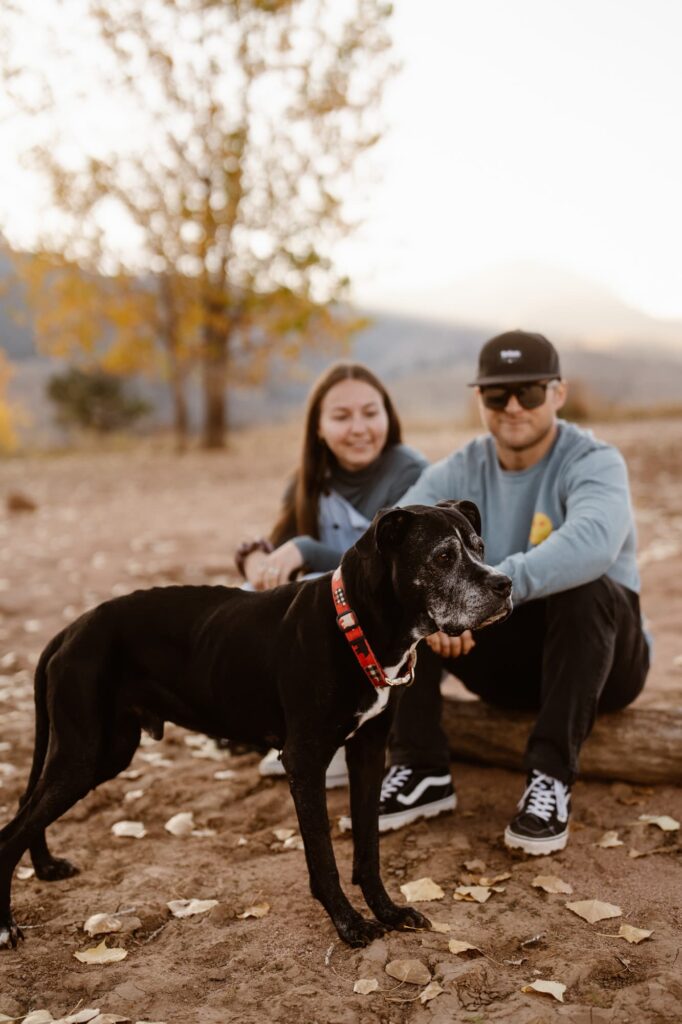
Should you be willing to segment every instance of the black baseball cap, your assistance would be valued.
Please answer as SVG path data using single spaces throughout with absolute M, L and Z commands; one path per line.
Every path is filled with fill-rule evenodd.
M 561 378 L 561 374 L 558 353 L 550 341 L 541 334 L 519 330 L 512 330 L 496 336 L 486 342 L 480 352 L 477 378 L 467 386 L 490 385 Z

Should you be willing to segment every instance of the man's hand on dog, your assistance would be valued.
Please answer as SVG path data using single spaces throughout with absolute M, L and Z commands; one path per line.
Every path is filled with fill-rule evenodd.
M 247 557 L 244 567 L 247 580 L 251 583 L 255 590 L 261 591 L 273 588 L 290 580 L 291 574 L 302 567 L 303 561 L 301 553 L 293 541 L 288 541 L 269 554 L 259 551 L 255 551 Z
M 472 649 L 476 643 L 470 630 L 465 630 L 461 635 L 454 637 L 450 636 L 445 633 L 440 631 L 430 635 L 426 639 L 427 643 L 432 650 L 443 658 L 456 658 L 468 654 Z

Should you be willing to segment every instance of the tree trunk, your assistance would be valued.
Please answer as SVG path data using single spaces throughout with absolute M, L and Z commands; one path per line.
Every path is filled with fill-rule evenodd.
M 618 712 L 599 716 L 590 736 L 585 743 L 581 754 L 580 771 L 582 776 L 639 783 L 658 783 L 679 784 L 682 780 L 682 709 L 668 705 L 641 707 L 635 706 Z M 526 713 L 501 710 L 478 700 L 465 700 L 443 696 L 443 725 L 454 757 L 521 770 L 527 738 L 535 717 Z
M 162 339 L 168 355 L 169 371 L 169 380 L 173 411 L 173 426 L 175 438 L 175 449 L 178 454 L 186 452 L 189 434 L 189 422 L 188 409 L 185 391 L 186 374 L 181 362 L 177 307 L 174 284 L 169 274 L 163 274 L 159 280 L 160 317 L 162 328 Z
M 225 447 L 225 438 L 227 425 L 226 418 L 227 352 L 227 345 L 225 337 L 216 337 L 215 332 L 211 332 L 213 336 L 207 339 L 203 353 L 202 366 L 204 405 L 204 418 L 202 444 L 205 449 L 221 449 Z
M 177 366 L 171 365 L 171 376 L 170 383 L 173 402 L 173 423 L 176 453 L 181 454 L 185 452 L 188 444 L 189 426 L 188 408 L 184 388 L 184 378 Z
M 203 322 L 202 380 L 204 402 L 204 419 L 202 437 L 202 446 L 207 449 L 224 449 L 227 426 L 226 408 L 227 404 L 227 385 L 228 351 L 231 326 L 222 288 L 213 288 L 209 282 L 205 282 L 202 298 Z

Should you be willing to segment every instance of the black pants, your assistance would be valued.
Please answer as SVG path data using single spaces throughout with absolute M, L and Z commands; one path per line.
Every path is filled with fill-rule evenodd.
M 642 690 L 649 666 L 649 650 L 641 625 L 638 595 L 605 576 L 590 583 L 518 606 L 507 620 L 475 634 L 476 645 L 468 655 L 447 661 L 432 653 L 425 643 L 420 644 L 415 684 L 401 693 L 390 739 L 390 762 L 446 770 L 450 759 L 449 745 L 440 725 L 440 683 L 443 666 L 459 678 L 468 689 L 487 702 L 502 708 L 538 711 L 528 742 L 525 760 L 527 771 L 534 768 L 570 784 L 577 774 L 579 753 L 598 712 L 618 710 L 632 702 Z

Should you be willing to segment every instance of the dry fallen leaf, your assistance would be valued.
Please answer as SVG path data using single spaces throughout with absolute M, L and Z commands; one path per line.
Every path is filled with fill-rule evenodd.
M 289 828 L 280 828 L 273 830 L 273 834 L 278 841 L 283 842 L 295 835 L 295 829 Z
M 638 820 L 647 824 L 654 825 L 667 832 L 679 830 L 680 824 L 677 820 L 667 815 L 657 816 L 653 815 L 641 814 Z
M 422 1004 L 425 1004 L 435 998 L 444 991 L 438 982 L 431 981 L 424 989 L 420 995 L 419 999 Z
M 471 872 L 477 872 L 481 873 L 485 871 L 487 865 L 482 860 L 477 858 L 463 862 L 464 867 Z
M 209 910 L 218 905 L 218 901 L 211 899 L 207 900 L 193 899 L 181 899 L 167 902 L 167 906 L 175 918 L 183 918 L 207 912 Z
M 481 876 L 478 880 L 478 885 L 488 887 L 495 887 L 499 882 L 507 880 L 511 878 L 511 873 L 507 872 L 504 872 L 497 875 L 490 877 Z
M 23 1024 L 49 1024 L 54 1021 L 51 1013 L 45 1009 L 40 1009 L 30 1012 L 23 1020 Z
M 185 837 L 191 834 L 195 826 L 192 812 L 180 812 L 171 817 L 164 825 L 165 830 L 176 837 Z
M 229 769 L 222 769 L 214 772 L 213 777 L 216 780 L 220 781 L 229 780 L 233 778 L 237 775 L 236 771 Z
M 451 927 L 448 923 L 436 921 L 431 919 L 429 922 L 432 930 L 437 933 L 446 933 L 450 931 Z
M 556 876 L 548 875 L 538 875 L 532 880 L 531 884 L 533 887 L 540 888 L 544 891 L 551 894 L 572 894 L 573 890 L 572 886 Z
M 244 912 L 237 915 L 239 919 L 256 918 L 261 918 L 267 915 L 270 909 L 270 905 L 266 902 L 247 907 Z
M 138 800 L 144 796 L 144 789 L 134 789 L 127 791 L 124 795 L 124 802 L 132 802 Z
M 620 907 L 607 903 L 595 900 L 586 900 L 564 904 L 567 908 L 577 915 L 590 923 L 594 923 L 604 919 L 618 917 L 623 913 Z
M 424 877 L 414 881 L 406 883 L 400 886 L 400 890 L 405 897 L 406 901 L 410 903 L 415 902 L 430 901 L 444 898 L 445 893 L 442 888 L 429 877 Z
M 115 823 L 111 828 L 112 833 L 117 837 L 143 838 L 146 834 L 144 823 L 124 820 Z
M 472 901 L 474 902 L 483 903 L 487 901 L 491 895 L 490 888 L 483 886 L 460 886 L 454 891 L 453 898 L 456 900 Z
M 607 831 L 602 836 L 598 842 L 595 845 L 602 848 L 612 848 L 622 846 L 625 844 L 618 838 L 618 831 Z
M 480 953 L 482 952 L 479 947 L 471 944 L 467 942 L 454 939 L 451 939 L 448 944 L 449 951 L 455 955 L 459 955 L 464 952 L 473 951 Z
M 289 849 L 304 850 L 304 843 L 302 837 L 294 835 L 286 839 L 283 843 L 283 849 Z
M 399 959 L 389 962 L 385 967 L 385 971 L 390 976 L 402 982 L 419 985 L 427 985 L 431 980 L 431 973 L 423 962 L 415 959 Z
M 103 1013 L 105 1014 L 100 1014 L 92 1020 L 91 1024 L 126 1024 L 130 1022 L 130 1017 L 120 1015 L 113 1013 Z
M 54 1024 L 88 1024 L 100 1019 L 100 1014 L 98 1008 L 85 1008 L 77 1012 L 64 1017 L 59 1018 L 54 1021 Z
M 18 880 L 23 881 L 27 880 L 35 876 L 35 871 L 33 867 L 23 866 L 19 866 L 16 871 L 16 876 Z
M 85 932 L 92 936 L 114 933 L 121 930 L 122 926 L 121 919 L 113 915 L 103 913 L 99 913 L 90 916 L 85 922 L 83 927 Z
M 535 992 L 552 996 L 560 1002 L 564 1002 L 563 994 L 566 990 L 566 985 L 558 982 L 538 980 L 522 987 L 521 991 L 525 993 L 530 993 Z
M 630 943 L 637 944 L 648 938 L 653 934 L 653 930 L 640 929 L 624 923 L 620 927 L 618 934 L 618 936 L 624 938 Z
M 379 988 L 379 984 L 376 978 L 363 978 L 357 980 L 354 984 L 353 991 L 358 994 L 366 995 L 375 991 Z
M 126 950 L 116 947 L 110 948 L 106 946 L 106 939 L 103 939 L 101 943 L 96 946 L 88 948 L 82 951 L 77 951 L 73 954 L 76 959 L 83 963 L 96 964 L 103 964 L 116 962 L 125 959 L 128 954 Z

